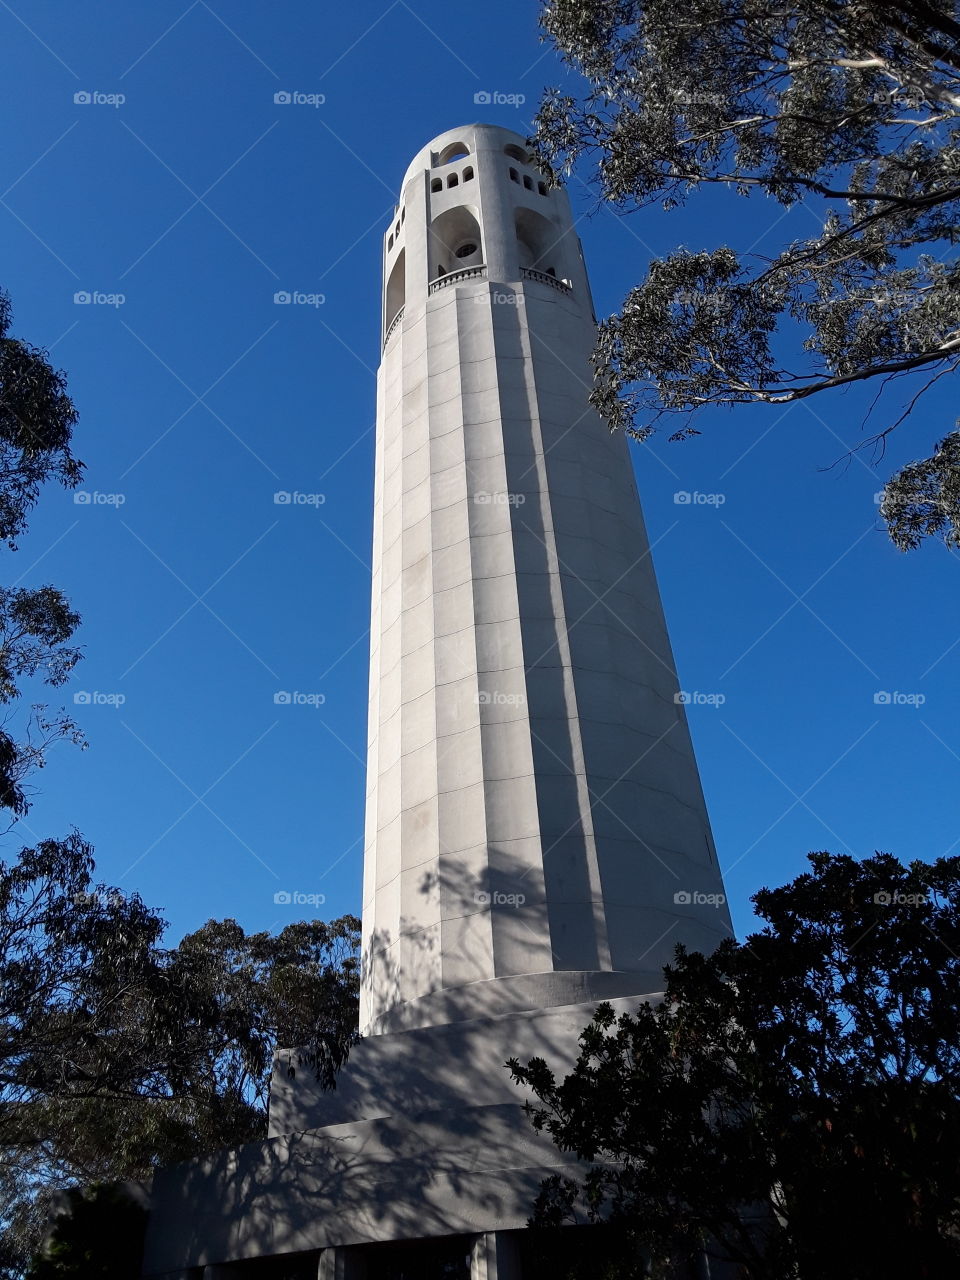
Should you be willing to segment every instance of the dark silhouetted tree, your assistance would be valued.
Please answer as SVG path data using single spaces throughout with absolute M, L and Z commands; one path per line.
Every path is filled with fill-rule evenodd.
M 752 899 L 766 926 L 740 943 L 726 939 L 709 958 L 678 947 L 676 963 L 667 970 L 664 1001 L 619 1018 L 604 1004 L 583 1034 L 576 1068 L 559 1082 L 543 1060 L 509 1064 L 516 1079 L 532 1087 L 539 1101 L 531 1110 L 535 1126 L 587 1164 L 582 1183 L 558 1175 L 544 1184 L 534 1218 L 545 1227 L 583 1219 L 613 1224 L 633 1247 L 620 1255 L 610 1276 L 647 1275 L 640 1264 L 627 1270 L 622 1258 L 650 1250 L 661 1275 L 703 1250 L 734 1261 L 748 1280 L 885 1280 L 895 1275 L 938 1279 L 960 1269 L 960 857 L 907 865 L 884 853 L 863 861 L 822 853 L 810 855 L 811 870 L 783 888 L 761 891 Z M 590 1276 L 604 1276 L 598 1252 Z
M 4 1275 L 17 1276 L 43 1231 L 52 1194 L 73 1187 L 147 1177 L 153 1167 L 265 1136 L 267 1099 L 274 1049 L 291 1045 L 303 1048 L 304 1065 L 329 1085 L 355 1037 L 357 1024 L 359 921 L 355 918 L 293 923 L 276 935 L 247 933 L 233 920 L 210 922 L 170 949 L 162 946 L 165 921 L 136 896 L 95 882 L 91 847 L 76 834 L 63 841 L 45 841 L 0 867 L 0 1222 L 7 1225 L 0 1244 L 11 1260 Z

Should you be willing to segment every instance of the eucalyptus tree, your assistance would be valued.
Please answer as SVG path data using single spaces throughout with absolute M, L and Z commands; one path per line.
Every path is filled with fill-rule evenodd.
M 601 324 L 592 401 L 614 425 L 644 438 L 662 418 L 673 419 L 676 438 L 697 433 L 698 412 L 711 405 L 788 406 L 869 382 L 886 392 L 905 391 L 867 442 L 880 447 L 931 387 L 960 364 L 960 269 L 954 252 L 960 230 L 960 19 L 952 0 L 795 0 L 789 5 L 743 0 L 546 0 L 542 26 L 567 65 L 585 79 L 582 94 L 549 90 L 540 105 L 534 142 L 541 164 L 557 173 L 585 162 L 603 200 L 625 213 L 657 202 L 668 210 L 713 187 L 742 198 L 770 197 L 778 217 L 802 204 L 817 217 L 817 233 L 795 238 L 796 222 L 770 257 L 741 253 L 722 243 L 697 252 L 681 248 L 653 261 L 622 307 Z M 960 546 L 960 433 L 947 421 L 932 429 L 941 437 L 927 457 L 902 469 L 887 482 L 881 509 L 894 544 L 906 550 L 933 534 Z

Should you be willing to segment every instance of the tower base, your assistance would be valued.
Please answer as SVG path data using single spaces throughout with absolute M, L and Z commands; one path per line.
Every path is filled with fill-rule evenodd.
M 260 1275 L 252 1260 L 287 1259 L 294 1274 L 297 1256 L 347 1249 L 359 1268 L 355 1246 L 455 1237 L 484 1237 L 525 1228 L 543 1179 L 553 1173 L 577 1174 L 577 1161 L 560 1153 L 546 1134 L 536 1132 L 523 1108 L 530 1095 L 514 1084 L 504 1065 L 508 1058 L 543 1056 L 558 1073 L 570 1070 L 576 1057 L 579 1033 L 593 1016 L 596 1001 L 369 1037 L 355 1048 L 334 1092 L 320 1091 L 309 1068 L 297 1069 L 293 1051 L 278 1055 L 271 1095 L 269 1138 L 157 1171 L 142 1273 L 151 1280 L 195 1280 Z M 508 1247 L 473 1243 L 485 1260 L 471 1263 L 471 1276 L 519 1280 Z M 343 1254 L 328 1255 L 317 1275 L 356 1280 Z M 632 1011 L 643 996 L 611 1001 L 618 1012 Z

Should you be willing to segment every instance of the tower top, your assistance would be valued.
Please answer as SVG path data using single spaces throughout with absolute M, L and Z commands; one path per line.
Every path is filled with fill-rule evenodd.
M 406 170 L 396 206 L 383 236 L 383 354 L 395 346 L 401 324 L 409 329 L 421 319 L 429 299 L 467 281 L 509 284 L 536 277 L 563 297 L 586 326 L 594 323 L 588 284 L 566 189 L 550 185 L 519 133 L 494 125 L 475 123 L 446 130 L 422 147 Z
M 514 147 L 519 154 L 515 158 L 524 163 L 529 162 L 530 156 L 525 137 L 511 130 L 495 125 L 476 122 L 447 130 L 433 138 L 416 154 L 406 170 L 401 186 L 401 191 L 413 177 L 425 170 L 440 167 L 452 162 L 455 158 L 485 151 Z

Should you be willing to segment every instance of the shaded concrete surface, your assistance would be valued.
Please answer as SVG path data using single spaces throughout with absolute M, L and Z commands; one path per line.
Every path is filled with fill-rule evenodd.
M 146 1248 L 144 1275 L 157 1277 L 198 1266 L 327 1247 L 525 1227 L 543 1177 L 572 1167 L 545 1136 L 534 1132 L 519 1103 L 420 1113 L 329 1127 L 286 1136 L 222 1152 L 213 1158 L 161 1170 L 155 1182 L 153 1215 Z
M 286 1049 L 276 1056 L 270 1099 L 270 1136 L 411 1112 L 454 1110 L 465 1103 L 475 1106 L 524 1102 L 528 1095 L 515 1084 L 503 1064 L 514 1056 L 524 1063 L 534 1056 L 544 1057 L 558 1075 L 571 1069 L 577 1055 L 579 1034 L 594 1015 L 595 1001 L 364 1038 L 353 1050 L 333 1092 L 323 1092 L 309 1067 L 298 1067 L 298 1052 Z M 632 1012 L 640 1002 L 635 997 L 609 1000 L 617 1012 Z M 659 993 L 646 998 L 656 1004 Z
M 577 1165 L 561 1155 L 546 1135 L 536 1133 L 522 1107 L 529 1096 L 512 1082 L 505 1061 L 542 1055 L 558 1071 L 567 1071 L 575 1059 L 579 1034 L 592 1016 L 594 1002 L 365 1038 L 356 1046 L 332 1093 L 322 1091 L 309 1068 L 296 1068 L 296 1051 L 278 1053 L 271 1092 L 270 1139 L 158 1171 L 145 1253 L 144 1276 L 159 1277 L 206 1265 L 336 1246 L 454 1234 L 494 1232 L 525 1227 L 543 1177 Z M 637 1008 L 637 998 L 612 1000 L 618 1013 Z

